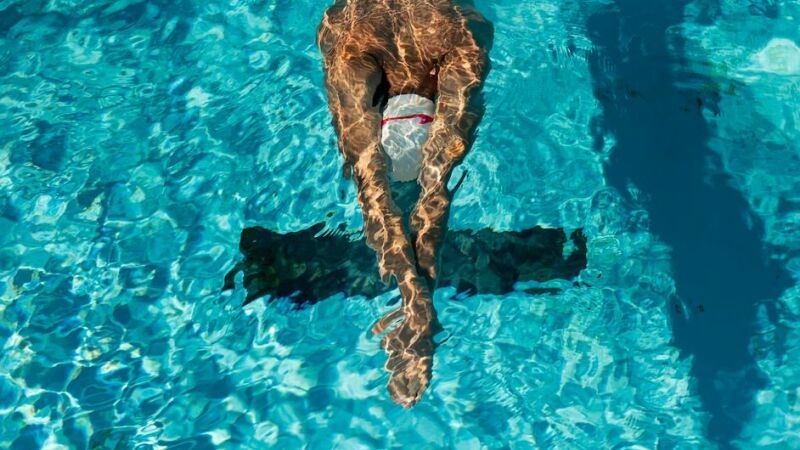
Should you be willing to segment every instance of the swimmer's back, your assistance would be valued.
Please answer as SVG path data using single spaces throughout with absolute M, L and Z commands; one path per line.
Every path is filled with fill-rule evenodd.
M 376 59 L 381 65 L 389 83 L 389 96 L 407 93 L 415 93 L 431 98 L 435 95 L 436 78 L 439 62 L 453 47 L 473 39 L 466 25 L 468 20 L 483 20 L 474 9 L 465 9 L 448 0 L 338 0 L 326 12 L 318 32 L 318 41 L 323 52 L 336 52 L 339 58 L 359 58 L 367 55 Z

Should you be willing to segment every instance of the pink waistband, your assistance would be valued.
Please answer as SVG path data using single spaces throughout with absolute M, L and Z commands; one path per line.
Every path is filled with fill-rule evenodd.
M 409 119 L 420 118 L 419 124 L 421 125 L 430 123 L 434 120 L 432 117 L 426 114 L 419 113 L 410 115 L 386 118 L 382 120 L 381 125 L 382 127 L 386 125 L 389 121 Z

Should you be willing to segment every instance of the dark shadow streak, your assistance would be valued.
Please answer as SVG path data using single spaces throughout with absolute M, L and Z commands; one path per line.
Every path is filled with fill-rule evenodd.
M 626 192 L 629 181 L 645 194 L 652 230 L 672 247 L 677 292 L 683 303 L 674 304 L 673 324 L 674 341 L 685 356 L 694 355 L 691 374 L 697 379 L 699 396 L 711 417 L 708 427 L 708 437 L 726 449 L 752 415 L 754 393 L 765 385 L 765 379 L 748 349 L 749 341 L 755 331 L 756 304 L 777 299 L 790 284 L 790 279 L 784 268 L 767 258 L 762 240 L 764 228 L 760 220 L 749 212 L 748 205 L 739 193 L 731 187 L 729 176 L 710 172 L 709 167 L 722 167 L 718 155 L 709 149 L 708 142 L 711 132 L 702 114 L 704 109 L 719 115 L 718 102 L 719 94 L 700 87 L 712 85 L 701 75 L 689 73 L 683 51 L 684 43 L 679 33 L 670 32 L 667 49 L 668 30 L 682 22 L 685 1 L 659 1 L 617 0 L 613 5 L 587 18 L 587 32 L 595 47 L 589 58 L 595 96 L 602 105 L 602 113 L 594 127 L 596 147 L 603 147 L 603 135 L 613 135 L 616 140 L 606 172 L 609 183 L 621 192 Z
M 297 307 L 313 304 L 335 295 L 375 297 L 389 290 L 378 277 L 375 254 L 362 240 L 341 232 L 315 237 L 323 228 L 322 223 L 298 232 L 282 234 L 260 227 L 247 228 L 242 231 L 240 249 L 244 257 L 226 276 L 223 290 L 235 288 L 235 276 L 240 272 L 244 273 L 243 283 L 247 291 L 246 304 L 265 295 L 275 298 L 289 297 Z M 442 247 L 442 268 L 440 286 L 454 286 L 460 292 L 471 292 L 501 294 L 512 292 L 517 281 L 545 281 L 557 278 L 571 280 L 586 266 L 586 240 L 580 229 L 570 235 L 576 249 L 567 257 L 563 257 L 566 236 L 562 229 L 546 229 L 538 227 L 517 232 L 496 232 L 486 229 L 478 231 L 449 231 Z M 530 293 L 553 292 L 557 289 L 528 289 Z

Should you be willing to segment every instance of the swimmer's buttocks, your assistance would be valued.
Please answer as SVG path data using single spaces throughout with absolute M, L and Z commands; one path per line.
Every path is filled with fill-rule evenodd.
M 391 178 L 395 181 L 409 181 L 414 180 L 418 177 L 422 156 L 422 149 L 428 136 L 428 132 L 434 115 L 434 102 L 427 98 L 414 94 L 403 94 L 389 98 L 383 114 L 381 133 L 381 142 L 384 150 L 391 160 Z

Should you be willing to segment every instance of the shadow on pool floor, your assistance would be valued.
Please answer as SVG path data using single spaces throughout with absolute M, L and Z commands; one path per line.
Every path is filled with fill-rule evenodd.
M 225 277 L 223 290 L 234 289 L 236 274 L 244 272 L 243 284 L 247 291 L 245 304 L 267 295 L 273 298 L 290 297 L 295 305 L 300 307 L 323 300 L 339 293 L 349 296 L 374 297 L 392 289 L 381 282 L 378 275 L 376 255 L 358 235 L 350 235 L 341 230 L 321 236 L 315 236 L 325 227 L 321 223 L 301 231 L 283 234 L 260 227 L 250 227 L 241 231 L 240 250 L 244 257 Z M 564 249 L 568 242 L 565 232 L 561 229 L 535 228 L 520 231 L 498 232 L 487 229 L 476 231 L 449 231 L 443 244 L 441 254 L 439 287 L 452 286 L 459 292 L 470 292 L 500 294 L 511 292 L 516 282 L 533 281 L 543 282 L 554 279 L 574 279 L 586 265 L 586 239 L 581 230 L 574 231 L 570 237 L 574 247 L 568 257 L 564 257 Z M 551 288 L 537 288 L 524 290 L 530 293 L 557 291 Z
M 677 295 L 672 323 L 675 343 L 684 356 L 692 356 L 692 375 L 697 381 L 697 392 L 710 416 L 706 434 L 721 448 L 733 448 L 733 442 L 752 416 L 756 392 L 768 383 L 749 348 L 751 337 L 758 332 L 755 322 L 757 306 L 763 304 L 774 318 L 774 302 L 793 281 L 779 261 L 771 258 L 764 244 L 764 225 L 739 191 L 733 188 L 732 176 L 719 169 L 724 163 L 708 143 L 716 132 L 705 116 L 736 113 L 719 109 L 721 95 L 713 79 L 692 70 L 692 62 L 684 53 L 685 39 L 679 31 L 686 19 L 684 9 L 689 0 L 646 2 L 631 0 L 616 0 L 588 17 L 585 28 L 593 46 L 588 59 L 595 97 L 601 105 L 601 113 L 595 120 L 593 133 L 597 149 L 602 149 L 609 134 L 615 139 L 605 173 L 609 184 L 624 194 L 632 184 L 640 191 L 650 215 L 651 230 L 671 247 Z M 713 24 L 714 16 L 701 19 Z

